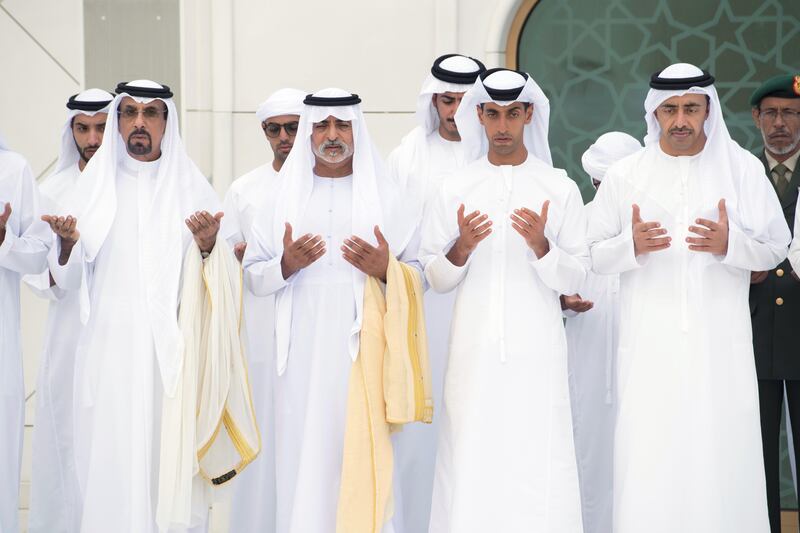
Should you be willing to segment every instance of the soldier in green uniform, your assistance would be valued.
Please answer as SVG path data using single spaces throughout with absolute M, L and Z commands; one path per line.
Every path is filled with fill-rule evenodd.
M 784 260 L 775 270 L 751 273 L 750 299 L 755 357 L 759 386 L 762 435 L 771 533 L 780 533 L 779 456 L 779 430 L 785 387 L 794 443 L 800 446 L 800 277 L 793 270 L 788 260 Z M 800 75 L 783 75 L 767 80 L 751 97 L 752 114 L 754 121 L 762 136 L 764 147 L 755 154 L 764 164 L 766 179 L 770 180 L 780 200 L 789 228 L 793 230 L 800 178 L 797 159 L 800 154 Z

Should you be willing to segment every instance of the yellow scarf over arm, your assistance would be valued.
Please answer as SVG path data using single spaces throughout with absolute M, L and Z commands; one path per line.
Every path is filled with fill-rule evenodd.
M 385 296 L 378 281 L 371 277 L 366 281 L 359 356 L 353 364 L 350 373 L 342 474 L 337 515 L 337 533 L 379 533 L 393 513 L 392 481 L 393 475 L 393 450 L 390 436 L 394 425 L 417 421 L 432 422 L 433 407 L 420 273 L 390 256 Z

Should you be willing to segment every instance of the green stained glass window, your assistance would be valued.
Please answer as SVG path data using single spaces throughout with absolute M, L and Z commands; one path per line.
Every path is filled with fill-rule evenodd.
M 530 73 L 541 86 L 551 101 L 550 143 L 555 166 L 565 168 L 578 183 L 587 201 L 594 192 L 580 165 L 580 156 L 600 134 L 614 130 L 624 131 L 642 139 L 645 132 L 643 104 L 651 74 L 674 62 L 689 62 L 709 70 L 716 78 L 726 123 L 733 137 L 745 148 L 754 150 L 761 146 L 760 136 L 752 122 L 748 100 L 753 90 L 769 77 L 800 70 L 800 0 L 568 0 L 540 0 L 531 11 L 521 32 L 518 51 L 518 68 Z

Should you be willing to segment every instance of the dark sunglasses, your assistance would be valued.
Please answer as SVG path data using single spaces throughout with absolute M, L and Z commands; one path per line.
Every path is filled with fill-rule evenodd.
M 281 129 L 284 129 L 289 136 L 294 136 L 297 134 L 299 122 L 297 121 L 293 121 L 281 124 L 273 122 L 271 122 L 264 124 L 263 128 L 267 136 L 271 138 L 276 138 L 280 135 Z

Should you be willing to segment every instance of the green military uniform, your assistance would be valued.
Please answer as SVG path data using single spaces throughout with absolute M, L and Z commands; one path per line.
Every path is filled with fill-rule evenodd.
M 780 533 L 779 452 L 780 422 L 785 390 L 794 441 L 800 447 L 800 282 L 792 274 L 792 268 L 788 260 L 784 260 L 778 267 L 770 271 L 763 282 L 751 285 L 750 300 L 755 360 L 759 384 L 762 435 L 770 521 L 772 533 Z M 788 226 L 793 231 L 800 184 L 800 165 L 795 164 L 793 168 L 777 168 L 775 157 L 770 163 L 763 148 L 756 154 L 765 166 L 765 177 L 773 186 L 780 200 Z M 761 103 L 766 96 L 780 98 L 780 105 L 792 104 L 792 109 L 800 107 L 794 104 L 800 96 L 800 76 L 785 75 L 770 79 L 752 95 L 751 105 L 758 110 L 762 130 L 766 127 L 763 119 Z M 800 124 L 793 119 L 782 122 L 789 131 L 800 132 Z M 787 170 L 792 174 L 787 184 L 782 176 Z M 776 128 L 777 121 L 773 118 L 769 127 Z M 799 146 L 790 151 L 790 156 L 800 150 Z M 797 160 L 790 157 L 785 163 Z

